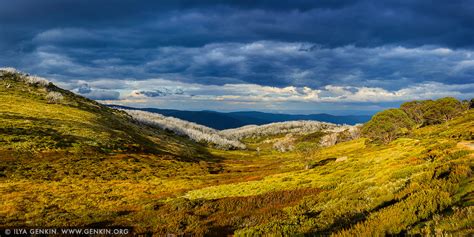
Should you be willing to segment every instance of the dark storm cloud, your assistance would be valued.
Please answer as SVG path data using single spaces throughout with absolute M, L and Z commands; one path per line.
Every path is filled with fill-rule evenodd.
M 42 47 L 25 57 L 26 70 L 32 72 L 41 72 L 53 78 L 57 75 L 62 75 L 61 81 L 78 80 L 92 81 L 102 78 L 114 78 L 119 79 L 128 78 L 143 79 L 160 77 L 169 80 L 208 85 L 218 85 L 246 83 L 280 87 L 291 86 L 307 86 L 315 88 L 331 85 L 378 87 L 391 90 L 397 90 L 415 83 L 436 82 L 447 84 L 463 84 L 474 83 L 474 51 L 466 49 L 453 49 L 430 46 L 411 48 L 396 46 L 385 46 L 370 48 L 362 48 L 351 46 L 331 48 L 305 43 L 291 43 L 268 41 L 258 41 L 250 43 L 215 43 L 200 47 L 178 47 L 172 46 L 143 50 L 85 49 L 81 50 L 52 47 Z M 110 82 L 109 87 L 122 88 Z
M 95 100 L 118 100 L 120 96 L 120 93 L 117 91 L 99 90 L 91 90 L 92 91 L 90 91 L 86 93 L 77 92 L 80 94 L 88 98 Z
M 79 39 L 73 38 L 74 34 L 58 36 L 66 44 L 85 46 L 97 46 L 120 45 L 124 47 L 155 47 L 165 45 L 199 46 L 210 43 L 223 41 L 244 42 L 259 40 L 296 41 L 317 43 L 333 47 L 350 44 L 362 46 L 377 46 L 387 44 L 400 44 L 414 46 L 432 44 L 453 47 L 472 47 L 473 43 L 474 1 L 283 1 L 133 1 L 129 0 L 119 1 L 110 0 L 84 1 L 52 0 L 23 0 L 9 1 L 3 0 L 0 12 L 1 32 L 3 36 L 1 42 L 3 46 L 12 46 L 35 47 L 29 44 L 32 38 L 44 31 L 59 28 L 77 28 L 97 32 L 97 35 L 79 35 Z M 50 39 L 49 43 L 60 43 L 58 39 Z M 48 43 L 47 39 L 41 43 Z
M 139 91 L 135 92 L 135 95 L 143 95 L 147 97 L 160 97 L 174 95 L 183 95 L 184 93 L 185 92 L 181 89 L 172 90 L 165 88 L 161 88 L 163 89 L 158 89 L 151 91 Z
M 337 1 L 306 1 L 302 0 L 286 1 L 214 1 L 210 0 L 200 1 L 70 0 L 0 0 L 0 66 L 12 66 L 28 72 L 44 76 L 95 99 L 112 99 L 120 97 L 118 90 L 126 90 L 129 82 L 159 78 L 170 81 L 186 83 L 186 86 L 201 85 L 251 84 L 281 88 L 291 86 L 321 89 L 323 96 L 327 88 L 344 88 L 346 94 L 366 87 L 383 89 L 382 93 L 400 91 L 406 88 L 417 88 L 420 84 L 435 85 L 438 90 L 445 85 L 453 85 L 452 90 L 463 94 L 462 85 L 474 84 L 474 0 L 452 1 L 403 0 L 379 1 L 357 0 Z M 159 88 L 132 88 L 146 96 L 159 98 L 165 96 Z

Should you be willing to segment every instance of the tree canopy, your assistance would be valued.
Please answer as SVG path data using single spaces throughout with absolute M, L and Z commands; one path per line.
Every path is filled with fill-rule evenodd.
M 434 100 L 417 100 L 403 103 L 400 107 L 400 109 L 391 109 L 380 112 L 373 116 L 371 120 L 362 127 L 362 134 L 373 141 L 378 142 L 387 143 L 408 132 L 415 126 L 424 126 L 443 123 L 448 121 L 461 114 L 466 110 L 472 107 L 473 99 L 470 103 L 466 102 L 462 102 L 452 97 L 447 97 Z
M 415 124 L 411 118 L 401 109 L 390 109 L 380 112 L 373 116 L 371 120 L 363 126 L 362 130 L 362 134 L 367 137 L 376 142 L 387 143 L 395 139 L 401 135 L 407 133 Z
M 460 101 L 452 97 L 447 97 L 436 100 L 413 101 L 404 103 L 400 107 L 418 126 L 423 126 L 435 124 L 439 124 L 447 121 L 457 116 L 467 109 L 465 105 Z

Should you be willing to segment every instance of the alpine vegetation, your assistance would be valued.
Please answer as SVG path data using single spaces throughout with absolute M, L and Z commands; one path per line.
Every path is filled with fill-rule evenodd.
M 10 67 L 3 67 L 1 68 L 0 69 L 0 74 L 9 73 L 13 74 L 16 73 L 20 73 L 17 69 Z
M 197 142 L 201 142 L 208 143 L 215 145 L 217 148 L 226 150 L 231 149 L 244 149 L 247 147 L 242 143 L 235 139 L 230 139 L 223 136 L 219 134 L 217 130 L 204 126 L 172 117 L 167 117 L 160 114 L 136 110 L 119 109 L 126 112 L 136 120 L 141 123 L 151 126 L 171 131 L 179 135 L 186 136 L 193 140 Z
M 48 102 L 49 103 L 53 104 L 60 103 L 63 99 L 64 98 L 62 94 L 59 92 L 52 91 L 50 92 L 46 95 L 46 99 Z
M 41 77 L 27 74 L 20 71 L 14 68 L 10 67 L 3 67 L 5 68 L 0 68 L 0 75 L 9 74 L 15 74 L 19 76 L 18 79 L 23 82 L 30 85 L 44 87 L 48 86 L 50 82 L 46 79 Z
M 264 136 L 276 135 L 281 134 L 303 134 L 310 133 L 318 131 L 326 130 L 335 128 L 341 126 L 335 124 L 323 122 L 302 120 L 303 121 L 277 122 L 259 126 L 255 125 L 251 125 L 245 126 L 239 128 L 223 130 L 218 133 L 230 139 L 235 139 L 239 140 L 243 138 L 247 138 L 250 137 L 254 138 Z
M 23 79 L 25 83 L 32 85 L 38 86 L 45 87 L 49 84 L 49 81 L 47 79 L 37 76 L 28 75 Z

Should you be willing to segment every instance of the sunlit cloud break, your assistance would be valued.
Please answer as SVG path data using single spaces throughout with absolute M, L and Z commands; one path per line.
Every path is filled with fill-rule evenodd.
M 244 102 L 256 104 L 266 102 L 299 102 L 303 103 L 320 102 L 340 103 L 345 102 L 397 102 L 411 100 L 441 98 L 439 97 L 452 96 L 469 98 L 474 96 L 474 84 L 454 85 L 449 85 L 437 82 L 431 82 L 420 84 L 416 84 L 402 89 L 391 91 L 382 88 L 372 87 L 339 86 L 329 85 L 325 86 L 320 89 L 312 89 L 308 87 L 297 87 L 293 86 L 283 87 L 278 87 L 264 86 L 253 84 L 226 84 L 221 86 L 211 85 L 204 85 L 181 83 L 160 79 L 152 79 L 141 82 L 149 85 L 153 84 L 162 86 L 153 90 L 146 91 L 132 90 L 120 90 L 121 97 L 114 100 L 103 99 L 111 103 L 115 103 L 140 101 L 141 102 L 146 101 L 151 104 L 155 101 L 178 100 L 210 101 L 233 102 Z M 136 86 L 142 83 L 132 83 Z

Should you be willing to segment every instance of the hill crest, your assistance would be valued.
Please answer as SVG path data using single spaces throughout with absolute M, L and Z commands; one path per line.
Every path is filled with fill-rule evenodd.
M 189 111 L 168 109 L 148 108 L 138 108 L 116 105 L 108 105 L 112 107 L 130 110 L 139 110 L 161 114 L 165 116 L 169 116 L 207 126 L 208 127 L 220 130 L 237 128 L 249 125 L 261 125 L 279 122 L 305 120 L 309 120 L 339 124 L 344 124 L 353 125 L 366 122 L 370 120 L 371 116 L 365 115 L 348 115 L 340 116 L 327 114 L 323 113 L 319 114 L 300 115 L 296 114 L 288 114 L 270 113 L 254 111 L 226 112 L 221 112 L 205 110 L 201 111 Z

